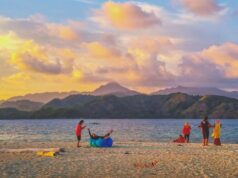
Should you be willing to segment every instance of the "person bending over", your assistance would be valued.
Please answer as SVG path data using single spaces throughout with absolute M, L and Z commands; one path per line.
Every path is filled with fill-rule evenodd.
M 91 133 L 90 129 L 88 127 L 88 131 L 91 139 L 105 139 L 109 138 L 113 131 L 114 130 L 111 130 L 106 134 L 104 136 L 100 136 L 94 133 Z
M 181 135 L 178 135 L 180 136 L 176 139 L 172 141 L 175 143 L 185 143 L 186 141 L 186 139 Z

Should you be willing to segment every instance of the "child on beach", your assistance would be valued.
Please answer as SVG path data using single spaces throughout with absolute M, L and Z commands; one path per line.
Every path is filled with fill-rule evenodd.
M 186 141 L 186 143 L 189 143 L 189 139 L 191 130 L 191 127 L 188 122 L 185 122 L 183 128 L 182 132 Z
M 82 131 L 86 126 L 83 126 L 84 120 L 82 120 L 77 124 L 76 128 L 76 132 L 77 142 L 77 147 L 80 147 L 79 143 L 80 143 Z
M 208 146 L 209 131 L 209 128 L 214 127 L 208 122 L 208 118 L 206 115 L 203 120 L 200 124 L 199 127 L 201 128 L 202 136 L 203 134 L 203 139 L 202 143 L 203 141 L 203 146 Z
M 214 141 L 214 145 L 216 145 L 220 146 L 221 144 L 220 138 L 221 126 L 220 120 L 216 120 L 214 127 L 212 137 L 213 135 Z
M 88 127 L 88 131 L 91 139 L 101 139 L 99 138 L 104 139 L 109 138 L 113 131 L 114 130 L 111 130 L 106 134 L 103 136 L 99 136 L 94 133 L 91 133 L 90 129 Z

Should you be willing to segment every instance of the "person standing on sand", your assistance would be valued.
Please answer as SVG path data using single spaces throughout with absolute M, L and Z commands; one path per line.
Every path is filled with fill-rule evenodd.
M 188 122 L 185 122 L 183 128 L 182 132 L 186 141 L 186 143 L 189 143 L 189 139 L 191 130 L 191 127 Z
M 214 141 L 214 145 L 216 145 L 220 146 L 221 145 L 220 136 L 221 129 L 222 125 L 221 126 L 220 120 L 216 120 L 214 127 L 212 137 L 213 135 Z
M 85 127 L 86 129 L 86 126 L 83 126 L 84 122 L 84 120 L 82 120 L 77 124 L 76 128 L 76 132 L 77 142 L 77 147 L 80 147 L 79 143 L 80 143 L 82 131 Z
M 206 115 L 203 120 L 200 124 L 199 126 L 201 129 L 201 130 L 203 137 L 203 146 L 208 146 L 209 131 L 209 128 L 214 127 L 208 122 L 208 118 Z

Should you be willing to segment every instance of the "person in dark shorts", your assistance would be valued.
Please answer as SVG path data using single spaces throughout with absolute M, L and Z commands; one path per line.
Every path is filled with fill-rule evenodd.
M 106 134 L 103 136 L 99 136 L 94 133 L 91 133 L 90 129 L 88 128 L 89 135 L 91 139 L 101 139 L 99 138 L 104 139 L 109 138 L 113 131 L 114 130 L 111 130 Z
M 209 128 L 214 127 L 208 122 L 208 118 L 206 115 L 203 120 L 200 124 L 199 127 L 201 128 L 202 136 L 203 134 L 203 139 L 202 143 L 203 141 L 203 146 L 208 146 L 209 132 Z
M 82 120 L 77 124 L 76 128 L 76 132 L 77 142 L 77 147 L 80 147 L 79 142 L 80 144 L 82 131 L 86 126 L 83 126 L 84 120 Z

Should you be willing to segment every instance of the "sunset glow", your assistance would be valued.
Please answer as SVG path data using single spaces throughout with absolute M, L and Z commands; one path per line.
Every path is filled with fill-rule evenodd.
M 14 96 L 40 92 L 53 91 L 90 91 L 103 84 L 113 81 L 117 82 L 129 88 L 148 93 L 161 88 L 170 87 L 179 85 L 188 86 L 215 87 L 232 90 L 238 90 L 238 38 L 237 34 L 238 26 L 238 2 L 221 0 L 201 0 L 197 1 L 185 0 L 157 1 L 153 0 L 145 1 L 115 1 L 65 0 L 59 1 L 53 0 L 49 3 L 40 3 L 35 0 L 24 0 L 20 1 L 12 0 L 0 4 L 0 100 Z

